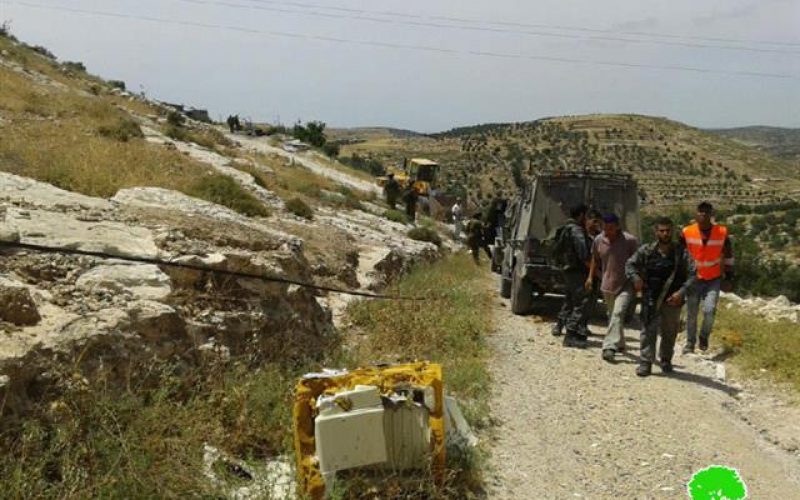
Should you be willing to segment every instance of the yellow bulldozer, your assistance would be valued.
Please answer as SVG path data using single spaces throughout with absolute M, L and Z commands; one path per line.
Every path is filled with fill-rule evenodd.
M 436 189 L 436 183 L 440 168 L 439 164 L 432 160 L 421 158 L 413 158 L 409 160 L 404 158 L 402 168 L 388 168 L 387 175 L 377 178 L 377 184 L 382 187 L 386 184 L 389 174 L 393 174 L 395 179 L 404 189 L 410 180 L 414 179 L 414 190 L 421 196 L 428 197 L 431 193 L 431 191 Z

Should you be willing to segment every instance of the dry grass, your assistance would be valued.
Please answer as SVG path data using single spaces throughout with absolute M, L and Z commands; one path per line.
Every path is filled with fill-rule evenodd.
M 291 420 L 292 383 L 296 374 L 270 366 L 253 369 L 235 364 L 225 366 L 214 363 L 187 371 L 164 363 L 156 363 L 148 368 L 149 377 L 135 379 L 128 388 L 120 393 L 100 384 L 69 384 L 60 398 L 21 421 L 5 421 L 0 437 L 3 452 L 0 456 L 0 487 L 5 498 L 182 498 L 193 497 L 222 498 L 222 492 L 206 480 L 202 473 L 203 446 L 207 443 L 246 460 L 261 460 L 286 450 L 289 445 L 288 432 Z
M 244 157 L 253 163 L 269 169 L 269 174 L 265 169 L 254 166 L 234 165 L 239 169 L 253 175 L 257 183 L 263 187 L 272 191 L 285 200 L 298 199 L 310 207 L 326 206 L 335 208 L 362 209 L 361 202 L 375 200 L 375 194 L 351 189 L 328 178 L 317 174 L 298 164 L 288 165 L 285 159 L 267 155 L 259 154 Z
M 0 170 L 46 182 L 65 189 L 93 196 L 110 197 L 121 189 L 139 186 L 154 186 L 175 190 L 229 207 L 247 215 L 268 215 L 266 208 L 231 179 L 215 174 L 209 166 L 186 157 L 176 150 L 147 143 L 134 119 L 125 111 L 115 105 L 116 99 L 101 95 L 83 95 L 72 90 L 34 83 L 28 78 L 5 68 L 0 68 L 0 112 L 6 122 L 0 142 Z M 223 135 L 215 131 L 203 133 L 192 131 L 190 139 L 204 141 L 211 147 L 227 141 Z
M 718 312 L 713 341 L 722 347 L 727 353 L 732 355 L 730 361 L 749 375 L 792 386 L 795 390 L 800 391 L 800 325 L 784 321 L 772 323 L 753 315 L 722 308 Z
M 485 338 L 491 329 L 491 294 L 488 290 L 486 271 L 474 265 L 466 254 L 457 254 L 432 264 L 421 266 L 390 288 L 389 292 L 412 296 L 427 296 L 433 299 L 416 302 L 408 301 L 364 301 L 353 304 L 348 310 L 358 342 L 353 351 L 351 364 L 368 365 L 380 362 L 402 362 L 418 360 L 427 360 L 443 364 L 445 391 L 458 397 L 467 419 L 474 428 L 486 427 L 489 422 L 489 405 L 490 378 L 487 367 L 487 348 Z M 450 480 L 446 489 L 452 498 L 462 497 L 481 488 L 481 452 L 449 455 Z
M 227 149 L 234 145 L 222 132 L 210 127 L 190 128 L 179 125 L 169 124 L 163 128 L 163 133 L 172 139 L 187 142 L 192 142 L 208 149 L 215 150 L 222 152 L 231 151 Z
M 187 192 L 196 178 L 211 172 L 208 167 L 188 159 L 176 151 L 152 146 L 141 140 L 122 142 L 101 137 L 73 120 L 59 123 L 46 122 L 17 124 L 13 133 L 6 135 L 0 142 L 0 155 L 3 170 L 53 184 L 61 188 L 94 196 L 110 197 L 120 189 L 137 186 L 155 186 Z
M 29 79 L 4 68 L 0 68 L 0 111 L 7 120 L 0 143 L 1 168 L 6 171 L 48 182 L 66 189 L 96 196 L 112 196 L 118 189 L 136 186 L 157 186 L 186 192 L 196 177 L 210 171 L 208 167 L 188 159 L 178 152 L 154 146 L 136 138 L 123 142 L 103 136 L 100 131 L 117 127 L 119 123 L 131 120 L 126 113 L 99 97 L 80 95 L 70 90 L 33 84 Z

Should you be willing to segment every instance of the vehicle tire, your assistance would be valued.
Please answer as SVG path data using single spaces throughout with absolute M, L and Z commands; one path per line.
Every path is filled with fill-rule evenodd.
M 512 280 L 501 275 L 500 282 L 500 296 L 507 299 L 511 297 L 512 285 Z
M 512 314 L 521 315 L 531 312 L 533 303 L 533 288 L 532 283 L 520 277 L 515 268 L 512 272 L 511 301 Z

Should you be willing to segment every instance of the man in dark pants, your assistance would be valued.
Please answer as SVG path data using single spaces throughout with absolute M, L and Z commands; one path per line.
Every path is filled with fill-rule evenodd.
M 664 216 L 655 223 L 656 242 L 642 245 L 626 263 L 624 271 L 637 293 L 642 293 L 642 316 L 643 328 L 640 338 L 641 346 L 639 364 L 636 371 L 637 375 L 643 377 L 651 375 L 652 365 L 656 360 L 656 344 L 659 333 L 662 339 L 657 353 L 663 374 L 673 371 L 672 362 L 675 340 L 679 329 L 682 304 L 692 289 L 696 280 L 696 270 L 694 260 L 683 245 L 676 244 L 673 240 L 673 222 Z
M 401 187 L 399 183 L 395 178 L 394 173 L 388 173 L 387 180 L 384 186 L 384 193 L 387 204 L 391 209 L 396 209 L 397 200 L 400 195 L 401 191 Z
M 596 236 L 603 232 L 603 218 L 601 213 L 595 209 L 587 210 L 586 221 L 584 225 L 590 245 L 590 262 L 591 260 L 591 244 Z M 593 285 L 590 291 L 591 295 L 588 299 L 588 309 L 586 317 L 587 322 L 581 327 L 587 337 L 591 333 L 588 328 L 588 320 L 597 313 L 597 299 L 601 296 L 600 289 L 601 268 L 598 266 L 596 270 L 598 279 L 593 281 Z
M 415 187 L 416 180 L 414 178 L 410 178 L 403 194 L 403 200 L 405 204 L 406 214 L 410 223 L 414 224 L 416 219 L 417 202 L 419 197 Z
M 479 256 L 481 248 L 485 251 L 490 261 L 491 261 L 491 253 L 489 248 L 485 241 L 484 234 L 484 224 L 482 220 L 480 212 L 476 212 L 466 224 L 465 232 L 467 237 L 466 241 L 467 245 L 470 249 L 473 259 L 476 264 L 479 264 Z
M 565 300 L 552 333 L 559 336 L 562 326 L 567 330 L 562 344 L 566 347 L 586 348 L 588 331 L 586 327 L 592 294 L 585 289 L 584 285 L 588 275 L 590 254 L 590 242 L 585 227 L 588 208 L 584 203 L 570 209 L 570 217 L 567 221 L 564 228 L 568 237 L 568 243 L 563 257 L 565 261 L 564 272 Z

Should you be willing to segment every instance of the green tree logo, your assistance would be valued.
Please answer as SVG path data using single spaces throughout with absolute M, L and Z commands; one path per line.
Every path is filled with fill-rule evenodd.
M 732 468 L 720 466 L 711 466 L 694 474 L 687 486 L 689 497 L 693 500 L 743 500 L 747 498 L 747 488 L 738 471 Z

